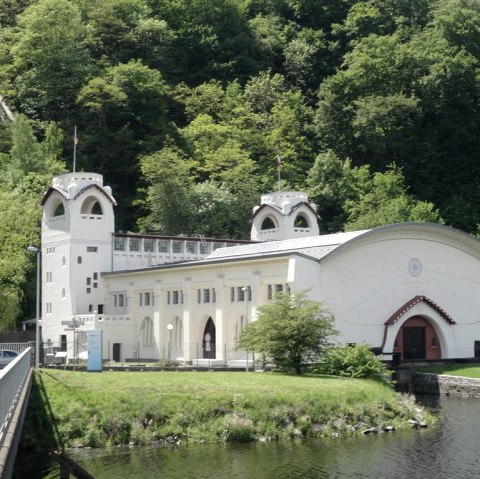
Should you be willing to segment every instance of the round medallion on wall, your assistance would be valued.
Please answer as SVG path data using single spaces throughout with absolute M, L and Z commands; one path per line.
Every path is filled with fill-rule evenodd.
M 417 258 L 411 258 L 408 264 L 408 269 L 411 276 L 416 277 L 417 277 L 421 274 L 422 270 L 422 265 L 421 261 Z

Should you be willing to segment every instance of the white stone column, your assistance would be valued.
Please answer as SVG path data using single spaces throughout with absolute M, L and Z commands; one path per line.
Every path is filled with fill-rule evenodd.
M 184 339 L 183 356 L 185 361 L 192 361 L 192 359 L 196 357 L 196 342 L 198 338 L 195 337 L 195 328 L 193 324 L 194 316 L 193 311 L 194 311 L 192 302 L 194 296 L 191 290 L 191 277 L 186 277 L 182 283 L 183 299 L 183 313 L 182 320 L 184 333 L 183 337 Z

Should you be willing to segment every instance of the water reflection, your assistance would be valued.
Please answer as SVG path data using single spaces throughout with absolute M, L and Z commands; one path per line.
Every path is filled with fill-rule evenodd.
M 72 457 L 80 462 L 96 479 L 149 478 L 187 479 L 191 478 L 220 479 L 251 479 L 342 478 L 437 479 L 480 478 L 477 437 L 480 430 L 479 400 L 451 398 L 427 399 L 430 408 L 441 411 L 442 421 L 438 427 L 414 431 L 357 438 L 245 444 L 235 445 L 200 445 L 184 446 L 175 449 L 155 448 L 117 449 L 108 451 L 84 450 L 71 452 Z M 53 478 L 59 477 L 56 471 L 44 477 Z

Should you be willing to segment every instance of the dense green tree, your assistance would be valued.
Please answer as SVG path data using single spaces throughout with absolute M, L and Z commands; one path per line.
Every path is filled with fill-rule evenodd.
M 347 215 L 344 206 L 348 201 L 354 203 L 359 199 L 363 192 L 367 191 L 372 182 L 368 166 L 352 167 L 350 158 L 343 161 L 331 150 L 330 150 L 318 155 L 313 166 L 310 170 L 307 180 L 309 199 L 316 204 L 321 218 L 321 223 L 326 232 L 336 232 L 342 230 L 347 220 Z
M 41 0 L 28 7 L 18 18 L 19 35 L 11 50 L 16 74 L 15 81 L 19 103 L 23 112 L 31 116 L 45 120 L 64 120 L 75 112 L 75 100 L 79 89 L 92 70 L 92 61 L 86 46 L 87 29 L 82 23 L 79 8 L 69 0 Z
M 308 299 L 305 291 L 300 292 L 279 294 L 273 301 L 260 307 L 257 319 L 246 326 L 237 339 L 237 348 L 251 351 L 272 359 L 278 367 L 292 370 L 297 374 L 301 374 L 307 363 L 318 360 L 330 345 L 330 340 L 337 332 L 334 327 L 334 319 L 330 312 L 318 302 Z
M 55 125 L 35 125 L 43 134 L 43 142 L 38 142 L 35 136 L 32 123 L 18 115 L 11 127 L 12 139 L 12 147 L 8 155 L 1 155 L 1 167 L 4 174 L 0 182 L 0 214 L 5 220 L 0 224 L 0 330 L 10 329 L 22 311 L 28 315 L 32 315 L 34 301 L 24 304 L 25 297 L 34 300 L 34 294 L 29 295 L 25 288 L 28 283 L 33 287 L 30 291 L 35 291 L 34 282 L 35 260 L 27 250 L 27 245 L 40 245 L 41 198 L 51 181 L 52 175 L 63 172 L 64 168 L 59 156 L 62 137 Z
M 140 170 L 136 156 L 154 151 L 162 146 L 167 127 L 166 116 L 168 89 L 160 73 L 144 65 L 139 60 L 126 63 L 107 68 L 102 76 L 92 78 L 79 92 L 78 101 L 86 110 L 81 126 L 85 133 L 80 133 L 79 163 L 81 168 L 109 175 L 109 183 L 115 191 L 123 191 L 118 203 L 124 210 L 124 217 L 119 223 L 120 228 L 132 228 L 134 221 L 134 213 L 132 203 L 136 195 L 135 190 L 139 185 Z
M 438 211 L 432 203 L 417 200 L 406 191 L 402 170 L 392 164 L 385 173 L 376 172 L 365 191 L 361 192 L 359 198 L 355 200 L 350 199 L 345 202 L 344 207 L 348 218 L 345 226 L 345 230 L 360 230 L 393 223 L 412 221 L 443 223 Z
M 345 56 L 344 68 L 326 80 L 319 89 L 319 105 L 316 118 L 318 138 L 324 148 L 331 148 L 342 157 L 351 157 L 354 165 L 371 164 L 373 171 L 383 171 L 392 160 L 404 168 L 405 177 L 413 193 L 439 205 L 444 210 L 455 190 L 471 180 L 463 172 L 477 170 L 478 162 L 472 161 L 475 156 L 473 145 L 478 139 L 478 110 L 472 106 L 478 101 L 479 86 L 478 75 L 479 59 L 451 42 L 442 29 L 429 24 L 422 30 L 396 31 L 390 35 L 368 35 L 357 41 L 352 51 Z M 451 168 L 451 158 L 456 160 L 458 167 Z

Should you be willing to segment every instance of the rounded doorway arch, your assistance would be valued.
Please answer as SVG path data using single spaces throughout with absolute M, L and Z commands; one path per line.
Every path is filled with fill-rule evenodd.
M 203 358 L 206 359 L 216 359 L 216 330 L 215 325 L 213 320 L 210 316 L 206 323 L 203 334 L 202 338 L 202 342 Z
M 430 360 L 442 358 L 442 350 L 440 336 L 431 322 L 427 318 L 417 315 L 409 318 L 404 322 L 398 331 L 394 343 L 393 352 L 401 355 L 402 360 L 420 360 L 425 359 Z

